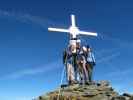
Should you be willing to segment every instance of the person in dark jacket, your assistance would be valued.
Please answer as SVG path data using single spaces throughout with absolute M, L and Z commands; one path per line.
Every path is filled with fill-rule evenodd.
M 63 53 L 63 62 L 66 67 L 66 72 L 68 83 L 69 85 L 73 84 L 77 82 L 77 73 L 76 58 L 76 40 L 70 40 L 70 42 L 68 46 Z

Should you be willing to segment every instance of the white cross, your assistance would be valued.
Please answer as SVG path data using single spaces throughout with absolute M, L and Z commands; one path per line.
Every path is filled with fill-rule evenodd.
M 77 38 L 77 36 L 81 34 L 82 35 L 96 36 L 97 36 L 97 33 L 89 32 L 87 32 L 79 30 L 80 29 L 76 26 L 75 17 L 74 15 L 71 15 L 71 24 L 70 28 L 66 29 L 58 28 L 53 28 L 49 27 L 48 30 L 50 31 L 63 32 L 70 33 L 71 39 L 73 39 Z

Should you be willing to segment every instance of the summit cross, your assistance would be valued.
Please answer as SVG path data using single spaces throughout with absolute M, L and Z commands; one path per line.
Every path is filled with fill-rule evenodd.
M 76 39 L 77 39 L 78 34 L 79 35 L 84 35 L 95 36 L 99 35 L 97 33 L 91 32 L 82 31 L 76 26 L 75 15 L 71 15 L 71 26 L 67 29 L 57 28 L 53 28 L 49 27 L 48 30 L 50 31 L 61 32 L 70 33 L 71 39 L 70 37 L 71 40 Z

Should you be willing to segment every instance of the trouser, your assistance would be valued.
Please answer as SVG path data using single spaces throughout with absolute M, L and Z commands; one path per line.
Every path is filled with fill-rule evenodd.
M 69 83 L 70 84 L 74 82 L 75 80 L 75 75 L 74 68 L 71 63 L 67 63 L 67 79 Z
M 74 73 L 75 81 L 77 81 L 78 75 L 77 60 L 77 54 L 73 54 L 72 58 L 73 60 L 72 59 L 72 64 L 74 69 Z
M 73 67 L 74 67 L 74 73 L 75 81 L 77 81 L 78 73 L 77 65 L 75 63 Z
M 84 82 L 88 82 L 89 77 L 88 72 L 86 68 L 86 62 L 84 62 L 83 65 L 84 79 Z
M 80 79 L 81 83 L 85 83 L 88 82 L 89 76 L 88 77 L 88 72 L 86 68 L 86 62 L 84 61 L 80 61 L 78 64 L 79 71 Z
M 92 77 L 93 65 L 91 63 L 87 63 L 86 66 L 86 68 L 88 72 L 88 79 L 91 83 L 92 81 Z

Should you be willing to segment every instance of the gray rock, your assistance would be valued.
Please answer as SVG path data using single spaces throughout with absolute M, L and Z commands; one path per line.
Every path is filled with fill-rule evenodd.
M 133 96 L 127 93 L 124 94 L 120 96 L 110 85 L 108 81 L 99 81 L 99 82 L 91 84 L 91 83 L 88 85 L 82 85 L 76 84 L 69 86 L 67 86 L 63 87 L 56 90 L 52 92 L 50 92 L 42 96 L 40 96 L 35 100 L 133 100 Z M 60 89 L 60 93 L 59 90 L 59 89 Z

